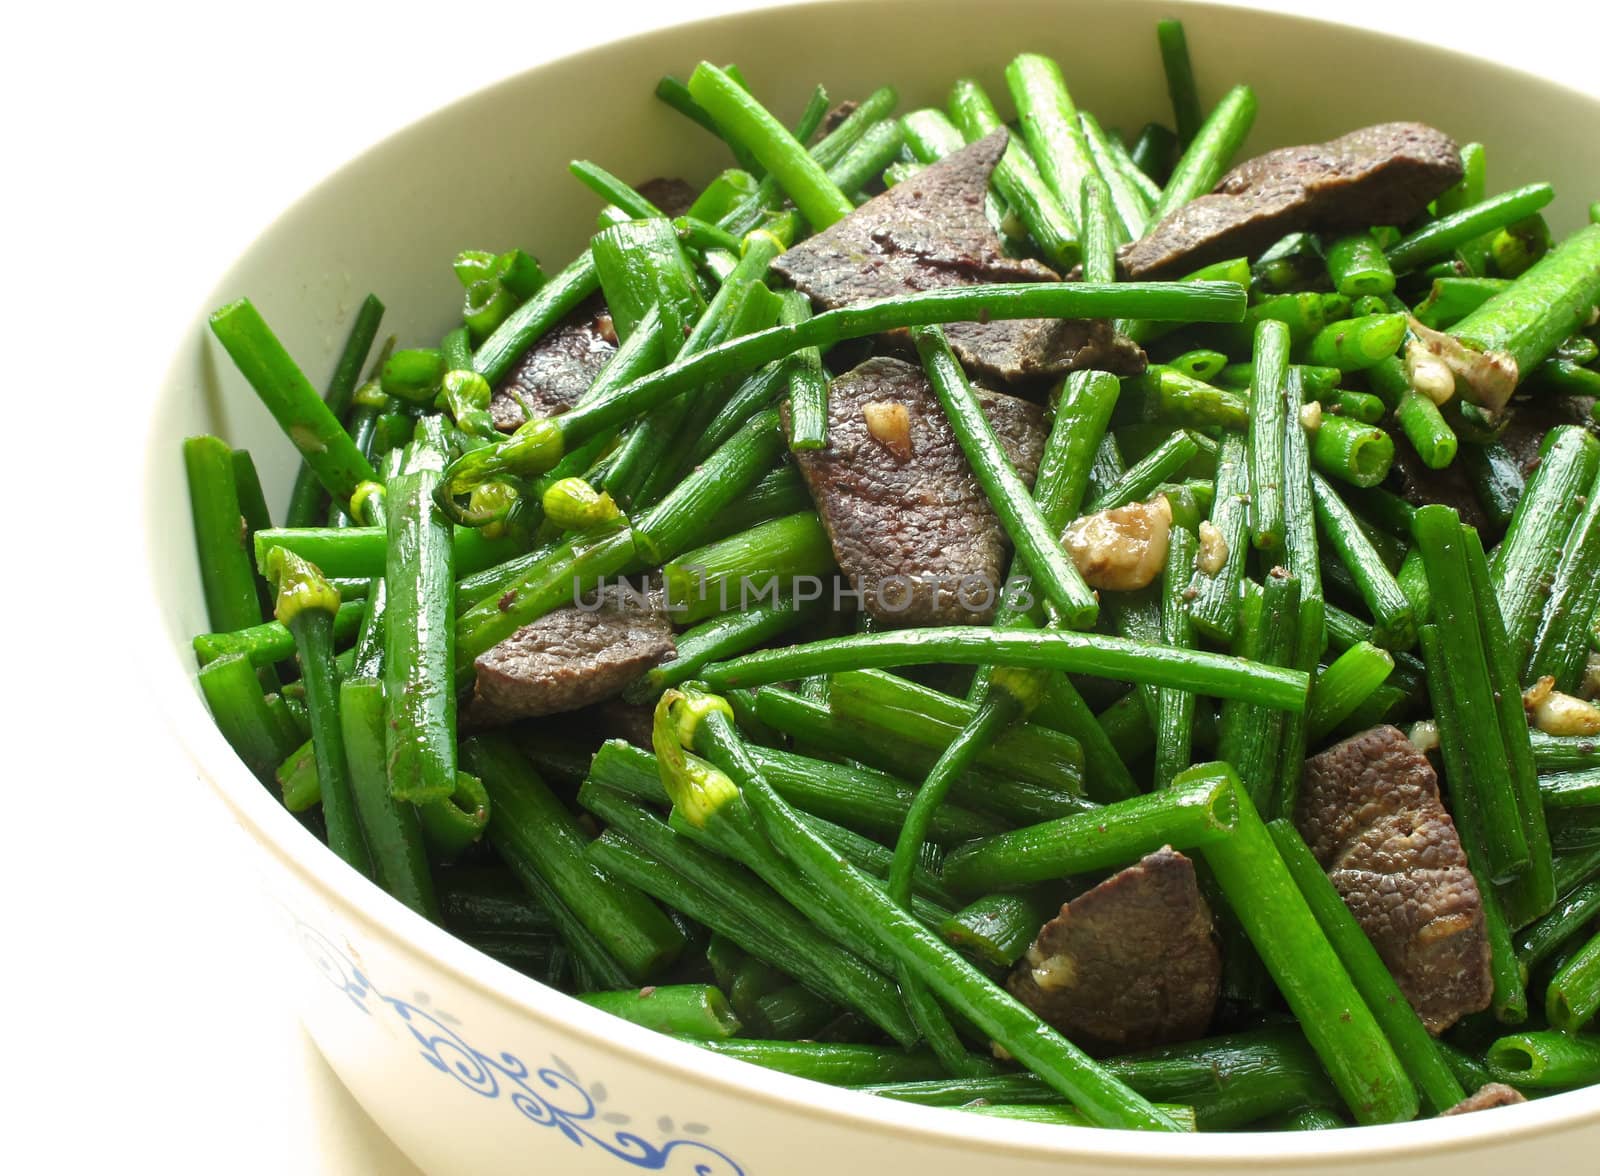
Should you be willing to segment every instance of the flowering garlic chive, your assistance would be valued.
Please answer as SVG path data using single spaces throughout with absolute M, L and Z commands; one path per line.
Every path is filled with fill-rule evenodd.
M 349 505 L 350 517 L 363 525 L 378 525 L 377 519 L 372 515 L 382 516 L 387 491 L 381 483 L 369 480 L 360 483 L 352 494 Z
M 381 411 L 389 407 L 390 397 L 384 392 L 379 379 L 375 378 L 366 381 L 357 388 L 352 397 L 352 407 L 368 408 Z
M 473 520 L 473 524 L 482 528 L 485 538 L 492 539 L 500 537 L 504 532 L 504 525 L 511 511 L 521 497 L 515 485 L 502 481 L 493 481 L 474 487 L 469 496 L 467 515 Z
M 1048 674 L 1037 671 L 1016 667 L 998 666 L 993 669 L 990 679 L 992 688 L 1002 691 L 1013 700 L 1024 717 L 1032 712 L 1043 696 L 1048 680 Z
M 274 547 L 269 552 L 266 563 L 267 578 L 276 586 L 275 618 L 287 626 L 304 611 L 316 610 L 336 615 L 340 604 L 339 592 L 313 563 L 282 547 Z
M 476 486 L 506 476 L 535 477 L 549 470 L 565 455 L 565 445 L 562 429 L 557 419 L 540 417 L 529 420 L 508 437 L 495 444 L 465 452 L 447 467 L 438 491 L 441 508 L 457 520 L 458 508 L 445 502 L 456 495 L 467 494 Z
M 652 746 L 657 758 L 662 783 L 677 810 L 696 828 L 703 827 L 709 816 L 739 795 L 738 788 L 729 777 L 709 763 L 685 750 L 704 715 L 715 709 L 732 718 L 731 708 L 721 696 L 669 688 L 657 703 L 652 722 Z
M 474 436 L 487 437 L 498 436 L 488 409 L 493 394 L 486 380 L 475 371 L 458 369 L 447 372 L 441 380 L 436 406 L 446 411 L 462 430 Z
M 403 349 L 393 353 L 383 366 L 380 379 L 383 391 L 389 395 L 411 403 L 426 404 L 433 401 L 445 372 L 445 361 L 438 349 Z
M 608 493 L 597 490 L 582 478 L 571 477 L 556 481 L 544 492 L 542 504 L 546 518 L 564 530 L 587 531 L 614 521 L 621 516 L 621 511 Z

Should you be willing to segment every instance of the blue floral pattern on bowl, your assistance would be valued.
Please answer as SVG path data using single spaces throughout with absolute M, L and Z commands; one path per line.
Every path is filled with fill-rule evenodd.
M 614 1125 L 631 1122 L 631 1116 L 599 1110 L 607 1098 L 603 1083 L 582 1084 L 569 1065 L 552 1055 L 550 1066 L 534 1070 L 510 1051 L 491 1055 L 478 1050 L 446 1022 L 455 1022 L 448 1014 L 381 992 L 364 972 L 317 929 L 295 917 L 293 931 L 303 951 L 320 974 L 367 1016 L 387 1014 L 398 1018 L 419 1046 L 421 1059 L 475 1094 L 492 1099 L 506 1098 L 530 1123 L 557 1130 L 576 1147 L 595 1147 L 634 1167 L 654 1171 L 680 1171 L 693 1176 L 745 1176 L 745 1169 L 705 1140 L 679 1137 L 656 1143 L 632 1131 L 612 1129 Z M 678 1128 L 664 1115 L 657 1124 L 666 1135 Z M 689 1123 L 680 1128 L 688 1135 L 706 1131 L 704 1125 Z

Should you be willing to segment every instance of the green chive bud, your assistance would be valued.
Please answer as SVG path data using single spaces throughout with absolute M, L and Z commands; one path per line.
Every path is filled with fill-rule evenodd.
M 413 403 L 426 404 L 434 399 L 445 371 L 445 361 L 437 349 L 406 349 L 395 352 L 384 364 L 381 375 L 381 384 L 383 391 L 394 397 Z
M 563 457 L 565 448 L 560 425 L 556 419 L 535 417 L 499 443 L 468 451 L 455 460 L 446 470 L 438 492 L 441 507 L 455 517 L 454 508 L 443 505 L 445 499 L 470 492 L 475 487 L 504 476 L 532 478 L 546 472 Z
M 711 815 L 740 795 L 738 789 L 731 779 L 704 760 L 687 752 L 681 736 L 683 721 L 680 708 L 687 707 L 693 714 L 695 723 L 705 712 L 706 700 L 713 700 L 727 710 L 727 703 L 718 696 L 698 694 L 694 697 L 674 688 L 665 692 L 657 704 L 652 723 L 652 745 L 657 758 L 662 783 L 677 810 L 696 828 L 702 828 Z
M 990 681 L 993 688 L 1003 691 L 1020 709 L 1024 717 L 1032 712 L 1043 696 L 1048 678 L 1047 673 L 1029 669 L 1001 666 L 992 671 Z
M 499 449 L 506 471 L 521 476 L 530 477 L 545 473 L 565 456 L 565 445 L 559 421 L 549 418 L 536 418 L 523 423 Z
M 380 453 L 402 448 L 410 442 L 415 432 L 415 418 L 408 413 L 396 410 L 382 413 L 377 420 L 374 433 L 374 449 Z
M 382 390 L 381 383 L 377 378 L 365 382 L 358 387 L 352 397 L 352 405 L 381 411 L 389 406 L 390 400 L 389 396 Z
M 674 696 L 667 709 L 676 727 L 678 740 L 686 749 L 694 746 L 700 722 L 709 714 L 715 712 L 723 714 L 730 722 L 734 721 L 734 714 L 729 703 L 720 696 L 690 683 L 672 692 Z
M 505 532 L 505 521 L 520 498 L 520 494 L 516 487 L 509 482 L 493 481 L 474 487 L 470 494 L 467 515 L 472 521 L 472 525 L 480 527 L 487 539 L 500 538 Z
M 482 376 L 471 370 L 458 369 L 445 373 L 435 405 L 446 412 L 464 432 L 474 436 L 491 437 L 496 435 L 493 419 L 487 409 L 493 396 L 490 386 Z
M 488 383 L 481 375 L 474 371 L 457 369 L 446 373 L 441 382 L 441 395 L 449 401 L 458 402 L 471 408 L 484 409 L 488 408 L 492 398 L 492 392 Z
M 275 547 L 269 551 L 266 562 L 267 577 L 276 586 L 275 618 L 287 626 L 305 610 L 320 610 L 331 614 L 337 614 L 340 604 L 340 594 L 315 565 L 285 548 Z
M 386 491 L 382 484 L 372 481 L 364 481 L 357 485 L 350 499 L 349 509 L 351 518 L 365 525 L 377 525 L 377 521 L 381 518 L 386 498 Z
M 542 504 L 546 518 L 564 530 L 587 531 L 614 521 L 621 516 L 621 511 L 608 493 L 597 490 L 582 478 L 572 477 L 559 480 L 550 486 L 543 495 Z

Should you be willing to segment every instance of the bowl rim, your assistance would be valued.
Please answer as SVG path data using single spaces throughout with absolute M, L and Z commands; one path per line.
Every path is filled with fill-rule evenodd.
M 508 1012 L 545 1018 L 582 1039 L 585 1046 L 688 1084 L 709 1085 L 731 1099 L 753 1100 L 777 1111 L 822 1116 L 840 1127 L 1020 1158 L 1089 1160 L 1106 1165 L 1164 1160 L 1217 1170 L 1265 1160 L 1311 1166 L 1454 1152 L 1549 1131 L 1600 1124 L 1600 1086 L 1575 1090 L 1473 1115 L 1316 1132 L 1233 1132 L 1165 1134 L 1073 1126 L 1040 1132 L 1038 1125 L 980 1116 L 955 1116 L 942 1109 L 882 1099 L 717 1055 L 602 1012 L 483 955 L 344 865 L 257 781 L 223 738 L 194 688 L 192 666 L 168 644 L 156 582 L 148 573 L 138 579 L 136 608 L 143 621 L 139 654 L 157 711 L 195 769 L 264 851 L 346 920 L 390 941 L 389 950 L 413 953 Z M 918 0 L 783 0 L 777 3 L 653 27 L 546 60 L 477 88 L 381 135 L 317 181 L 250 237 L 185 323 L 177 350 L 168 350 L 152 405 L 184 380 L 193 339 L 203 338 L 207 310 L 235 295 L 228 287 L 235 271 L 261 239 L 372 158 L 437 120 L 455 119 L 477 104 L 490 106 L 554 64 L 598 63 L 617 48 L 661 36 L 727 25 L 758 24 L 772 11 L 866 5 L 912 7 Z M 1344 22 L 1221 0 L 1167 0 L 1161 7 L 1222 18 L 1275 20 L 1302 31 L 1337 30 L 1438 56 L 1482 74 L 1528 80 L 1591 103 L 1600 97 L 1476 55 Z M 144 472 L 170 459 L 176 439 L 157 434 L 162 413 L 148 413 L 139 459 Z M 136 505 L 147 551 L 166 504 L 155 501 L 144 475 Z

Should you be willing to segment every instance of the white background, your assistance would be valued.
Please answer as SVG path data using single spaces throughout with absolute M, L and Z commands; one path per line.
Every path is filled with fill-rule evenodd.
M 276 947 L 236 914 L 253 881 L 238 837 L 148 712 L 115 644 L 116 581 L 126 574 L 123 447 L 136 447 L 165 346 L 219 270 L 279 208 L 346 158 L 445 101 L 570 50 L 649 27 L 751 6 L 748 0 L 418 3 L 222 2 L 50 8 L 6 15 L 0 84 L 5 156 L 0 177 L 6 326 L 0 394 L 0 464 L 9 501 L 0 535 L 0 849 L 6 931 L 0 1168 L 16 1172 L 161 1168 L 168 1171 L 406 1173 L 410 1168 L 367 1123 L 311 1048 L 275 989 Z M 1479 52 L 1582 88 L 1600 90 L 1593 50 L 1600 22 L 1594 1 L 1527 0 L 1493 6 L 1473 0 L 1255 0 L 1255 6 L 1312 12 Z M 1573 128 L 1575 149 L 1599 150 L 1593 128 Z M 1329 101 L 1337 101 L 1338 73 L 1324 66 Z

